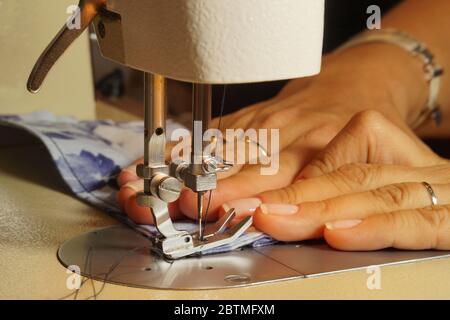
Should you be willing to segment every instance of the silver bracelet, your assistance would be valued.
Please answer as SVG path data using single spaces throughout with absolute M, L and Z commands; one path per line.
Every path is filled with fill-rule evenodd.
M 426 74 L 426 79 L 429 85 L 429 92 L 426 104 L 415 121 L 410 125 L 412 129 L 417 129 L 429 119 L 432 118 L 437 127 L 442 123 L 442 112 L 437 102 L 440 86 L 440 81 L 444 71 L 439 65 L 435 63 L 433 54 L 428 49 L 425 45 L 411 36 L 403 32 L 393 29 L 384 29 L 382 30 L 373 30 L 362 33 L 351 39 L 337 50 L 340 51 L 361 44 L 373 42 L 381 42 L 393 44 L 399 46 L 413 55 L 421 58 L 424 63 L 424 70 Z

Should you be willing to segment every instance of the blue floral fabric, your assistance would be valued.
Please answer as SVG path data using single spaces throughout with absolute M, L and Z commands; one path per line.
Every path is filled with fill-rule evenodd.
M 79 121 L 71 117 L 57 116 L 47 112 L 38 112 L 25 115 L 0 115 L 0 125 L 18 127 L 39 138 L 48 150 L 61 176 L 76 196 L 86 202 L 108 213 L 124 223 L 149 236 L 157 235 L 156 229 L 152 226 L 134 224 L 118 207 L 115 200 L 118 189 L 116 178 L 121 169 L 129 165 L 143 155 L 143 123 L 139 121 L 133 122 L 95 121 Z M 224 252 L 239 248 L 246 245 L 261 246 L 273 243 L 271 238 L 259 232 L 248 232 L 239 238 L 236 242 L 204 253 L 213 253 Z M 197 224 L 189 221 L 175 223 L 176 229 L 191 231 L 195 230 Z M 169 121 L 167 128 L 167 133 L 170 138 L 171 131 L 182 126 Z

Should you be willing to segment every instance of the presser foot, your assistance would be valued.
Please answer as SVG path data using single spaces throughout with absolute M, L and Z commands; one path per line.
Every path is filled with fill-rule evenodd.
M 154 246 L 153 248 L 155 252 L 170 260 L 174 260 L 194 255 L 201 255 L 204 251 L 213 249 L 233 242 L 246 232 L 253 222 L 252 216 L 247 217 L 234 226 L 230 227 L 231 221 L 235 218 L 236 214 L 234 209 L 230 209 L 227 213 L 214 224 L 205 226 L 202 237 L 200 238 L 198 229 L 197 231 L 186 236 L 184 233 L 183 236 L 174 235 L 170 237 L 160 238 L 154 238 L 153 241 Z

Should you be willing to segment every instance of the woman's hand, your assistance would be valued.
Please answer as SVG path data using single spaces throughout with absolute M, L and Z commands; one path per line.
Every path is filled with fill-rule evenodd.
M 319 155 L 312 160 L 302 171 L 303 180 L 297 182 L 286 188 L 263 193 L 259 196 L 263 203 L 254 215 L 255 226 L 277 239 L 287 241 L 311 239 L 324 236 L 327 242 L 334 248 L 345 250 L 375 250 L 390 247 L 415 250 L 424 249 L 450 249 L 450 162 L 439 157 L 430 150 L 419 140 L 405 133 L 377 112 L 367 111 L 356 115 Z M 431 196 L 422 182 L 426 181 L 431 185 L 439 200 L 438 206 L 431 206 Z
M 255 196 L 265 191 L 286 187 L 298 178 L 299 172 L 318 152 L 324 148 L 356 113 L 366 109 L 376 109 L 412 136 L 406 124 L 409 115 L 408 108 L 421 105 L 422 91 L 426 91 L 426 85 L 421 86 L 421 65 L 402 51 L 392 46 L 380 44 L 369 44 L 325 57 L 323 71 L 320 75 L 307 79 L 300 79 L 293 81 L 274 99 L 248 107 L 223 118 L 222 128 L 258 129 L 263 128 L 280 130 L 279 171 L 277 175 L 265 176 L 260 174 L 260 165 L 247 165 L 234 168 L 231 175 L 221 176 L 217 188 L 213 193 L 209 215 L 210 219 L 216 219 L 218 210 L 224 202 L 245 198 L 250 199 L 243 205 L 237 205 L 237 211 L 242 214 L 254 211 L 259 204 Z M 139 207 L 136 202 L 136 192 L 142 190 L 142 182 L 135 176 L 135 166 L 125 170 L 119 177 L 121 188 L 118 197 L 119 203 L 133 220 L 139 223 L 153 223 L 148 208 Z M 171 206 L 171 214 L 174 219 L 185 216 L 196 219 L 196 196 L 186 189 L 177 203 Z M 217 125 L 218 119 L 214 120 L 213 127 Z M 413 79 L 419 79 L 418 84 Z M 406 88 L 411 91 L 406 93 Z

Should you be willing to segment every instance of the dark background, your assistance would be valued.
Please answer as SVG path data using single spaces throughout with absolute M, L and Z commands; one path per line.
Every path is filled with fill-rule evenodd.
M 330 52 L 354 35 L 366 28 L 366 22 L 369 15 L 365 12 L 370 5 L 379 5 L 383 14 L 402 1 L 396 0 L 326 0 L 325 28 L 324 43 L 324 53 Z M 230 113 L 243 107 L 274 97 L 283 87 L 288 81 L 277 81 L 251 84 L 227 85 L 226 103 L 225 114 Z M 214 106 L 213 111 L 214 117 L 220 114 L 220 106 L 223 90 L 223 86 L 215 86 L 214 90 L 213 99 Z

